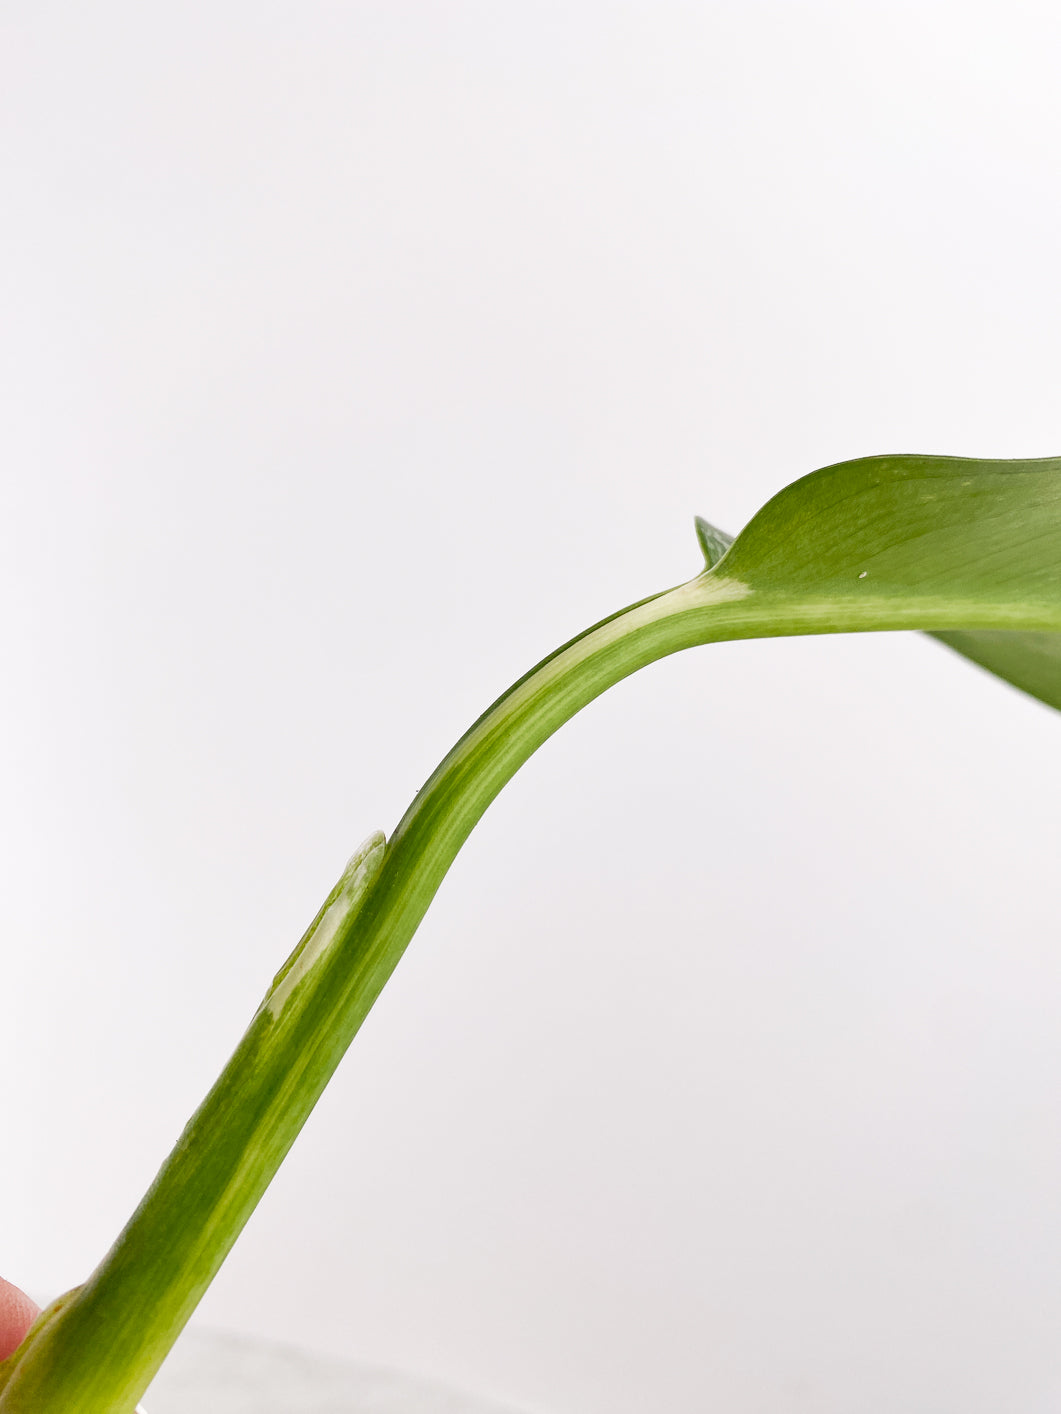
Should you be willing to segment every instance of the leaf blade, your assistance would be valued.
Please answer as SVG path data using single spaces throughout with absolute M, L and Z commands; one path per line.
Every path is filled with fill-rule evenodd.
M 828 588 L 830 597 L 847 600 L 861 593 L 902 598 L 932 591 L 963 603 L 969 619 L 978 603 L 1010 601 L 1019 620 L 1022 608 L 1038 612 L 1061 596 L 1061 458 L 1006 461 L 909 455 L 863 458 L 824 468 L 788 486 L 764 506 L 735 541 L 722 572 L 775 592 Z M 1043 628 L 1030 630 L 968 627 L 926 630 L 945 645 L 991 673 L 1050 706 L 1061 709 L 1061 633 Z
M 1026 461 L 984 461 L 962 458 L 903 455 L 859 459 L 819 470 L 785 488 L 759 511 L 736 539 L 724 562 L 725 573 L 756 587 L 792 595 L 809 592 L 845 600 L 868 593 L 906 598 L 915 594 L 955 598 L 967 605 L 1007 602 L 1055 608 L 1061 605 L 1061 458 Z
M 946 646 L 1002 680 L 1051 707 L 1061 709 L 1061 633 L 998 631 L 941 631 L 930 635 Z

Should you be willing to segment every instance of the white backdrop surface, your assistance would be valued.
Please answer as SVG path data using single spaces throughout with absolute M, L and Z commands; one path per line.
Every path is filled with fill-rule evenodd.
M 734 531 L 784 483 L 831 460 L 888 450 L 1027 457 L 1061 452 L 1061 11 L 1032 3 L 467 3 L 7 3 L 0 6 L 0 290 L 3 975 L 0 1272 L 44 1295 L 83 1279 L 132 1208 L 353 847 L 374 827 L 390 828 L 440 756 L 491 698 L 547 651 L 602 614 L 696 572 L 695 511 Z M 541 1414 L 812 1410 L 820 1414 L 1046 1413 L 1061 1408 L 1061 950 L 1057 917 L 1061 722 L 916 636 L 870 636 L 711 647 L 661 663 L 600 700 L 541 751 L 490 811 L 202 1308 L 202 1321 L 452 1381 Z

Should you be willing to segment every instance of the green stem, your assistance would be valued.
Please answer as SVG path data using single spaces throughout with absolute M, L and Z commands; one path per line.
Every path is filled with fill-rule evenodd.
M 457 851 L 498 792 L 520 766 L 555 730 L 611 685 L 658 658 L 696 644 L 734 638 L 881 628 L 968 628 L 968 614 L 949 602 L 923 600 L 911 608 L 863 597 L 847 606 L 757 592 L 717 571 L 639 603 L 600 623 L 546 659 L 494 704 L 451 751 L 416 797 L 388 844 L 377 834 L 355 856 L 263 1003 L 226 1068 L 189 1124 L 135 1214 L 91 1278 L 42 1319 L 12 1360 L 0 1368 L 0 1414 L 130 1414 L 239 1234 L 411 938 Z M 1061 627 L 1056 610 L 1044 609 L 1041 623 L 1003 604 L 979 610 L 975 628 Z

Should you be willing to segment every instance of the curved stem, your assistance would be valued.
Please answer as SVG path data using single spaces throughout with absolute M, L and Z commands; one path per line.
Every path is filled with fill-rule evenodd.
M 656 659 L 693 645 L 734 638 L 881 628 L 1061 628 L 1057 609 L 980 605 L 972 625 L 966 608 L 923 598 L 913 605 L 862 597 L 848 606 L 764 593 L 726 576 L 722 567 L 624 610 L 566 644 L 511 688 L 467 732 L 426 782 L 388 842 L 372 836 L 350 864 L 266 998 L 221 1076 L 191 1121 L 130 1222 L 88 1282 L 46 1312 L 17 1354 L 0 1369 L 0 1414 L 130 1414 L 243 1227 L 405 948 L 460 847 L 497 793 L 544 740 L 608 687 Z

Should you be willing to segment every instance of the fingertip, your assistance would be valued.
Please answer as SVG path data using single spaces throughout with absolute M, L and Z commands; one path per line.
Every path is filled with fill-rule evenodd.
M 40 1311 L 39 1307 L 20 1289 L 0 1278 L 0 1359 L 5 1359 L 17 1348 Z

